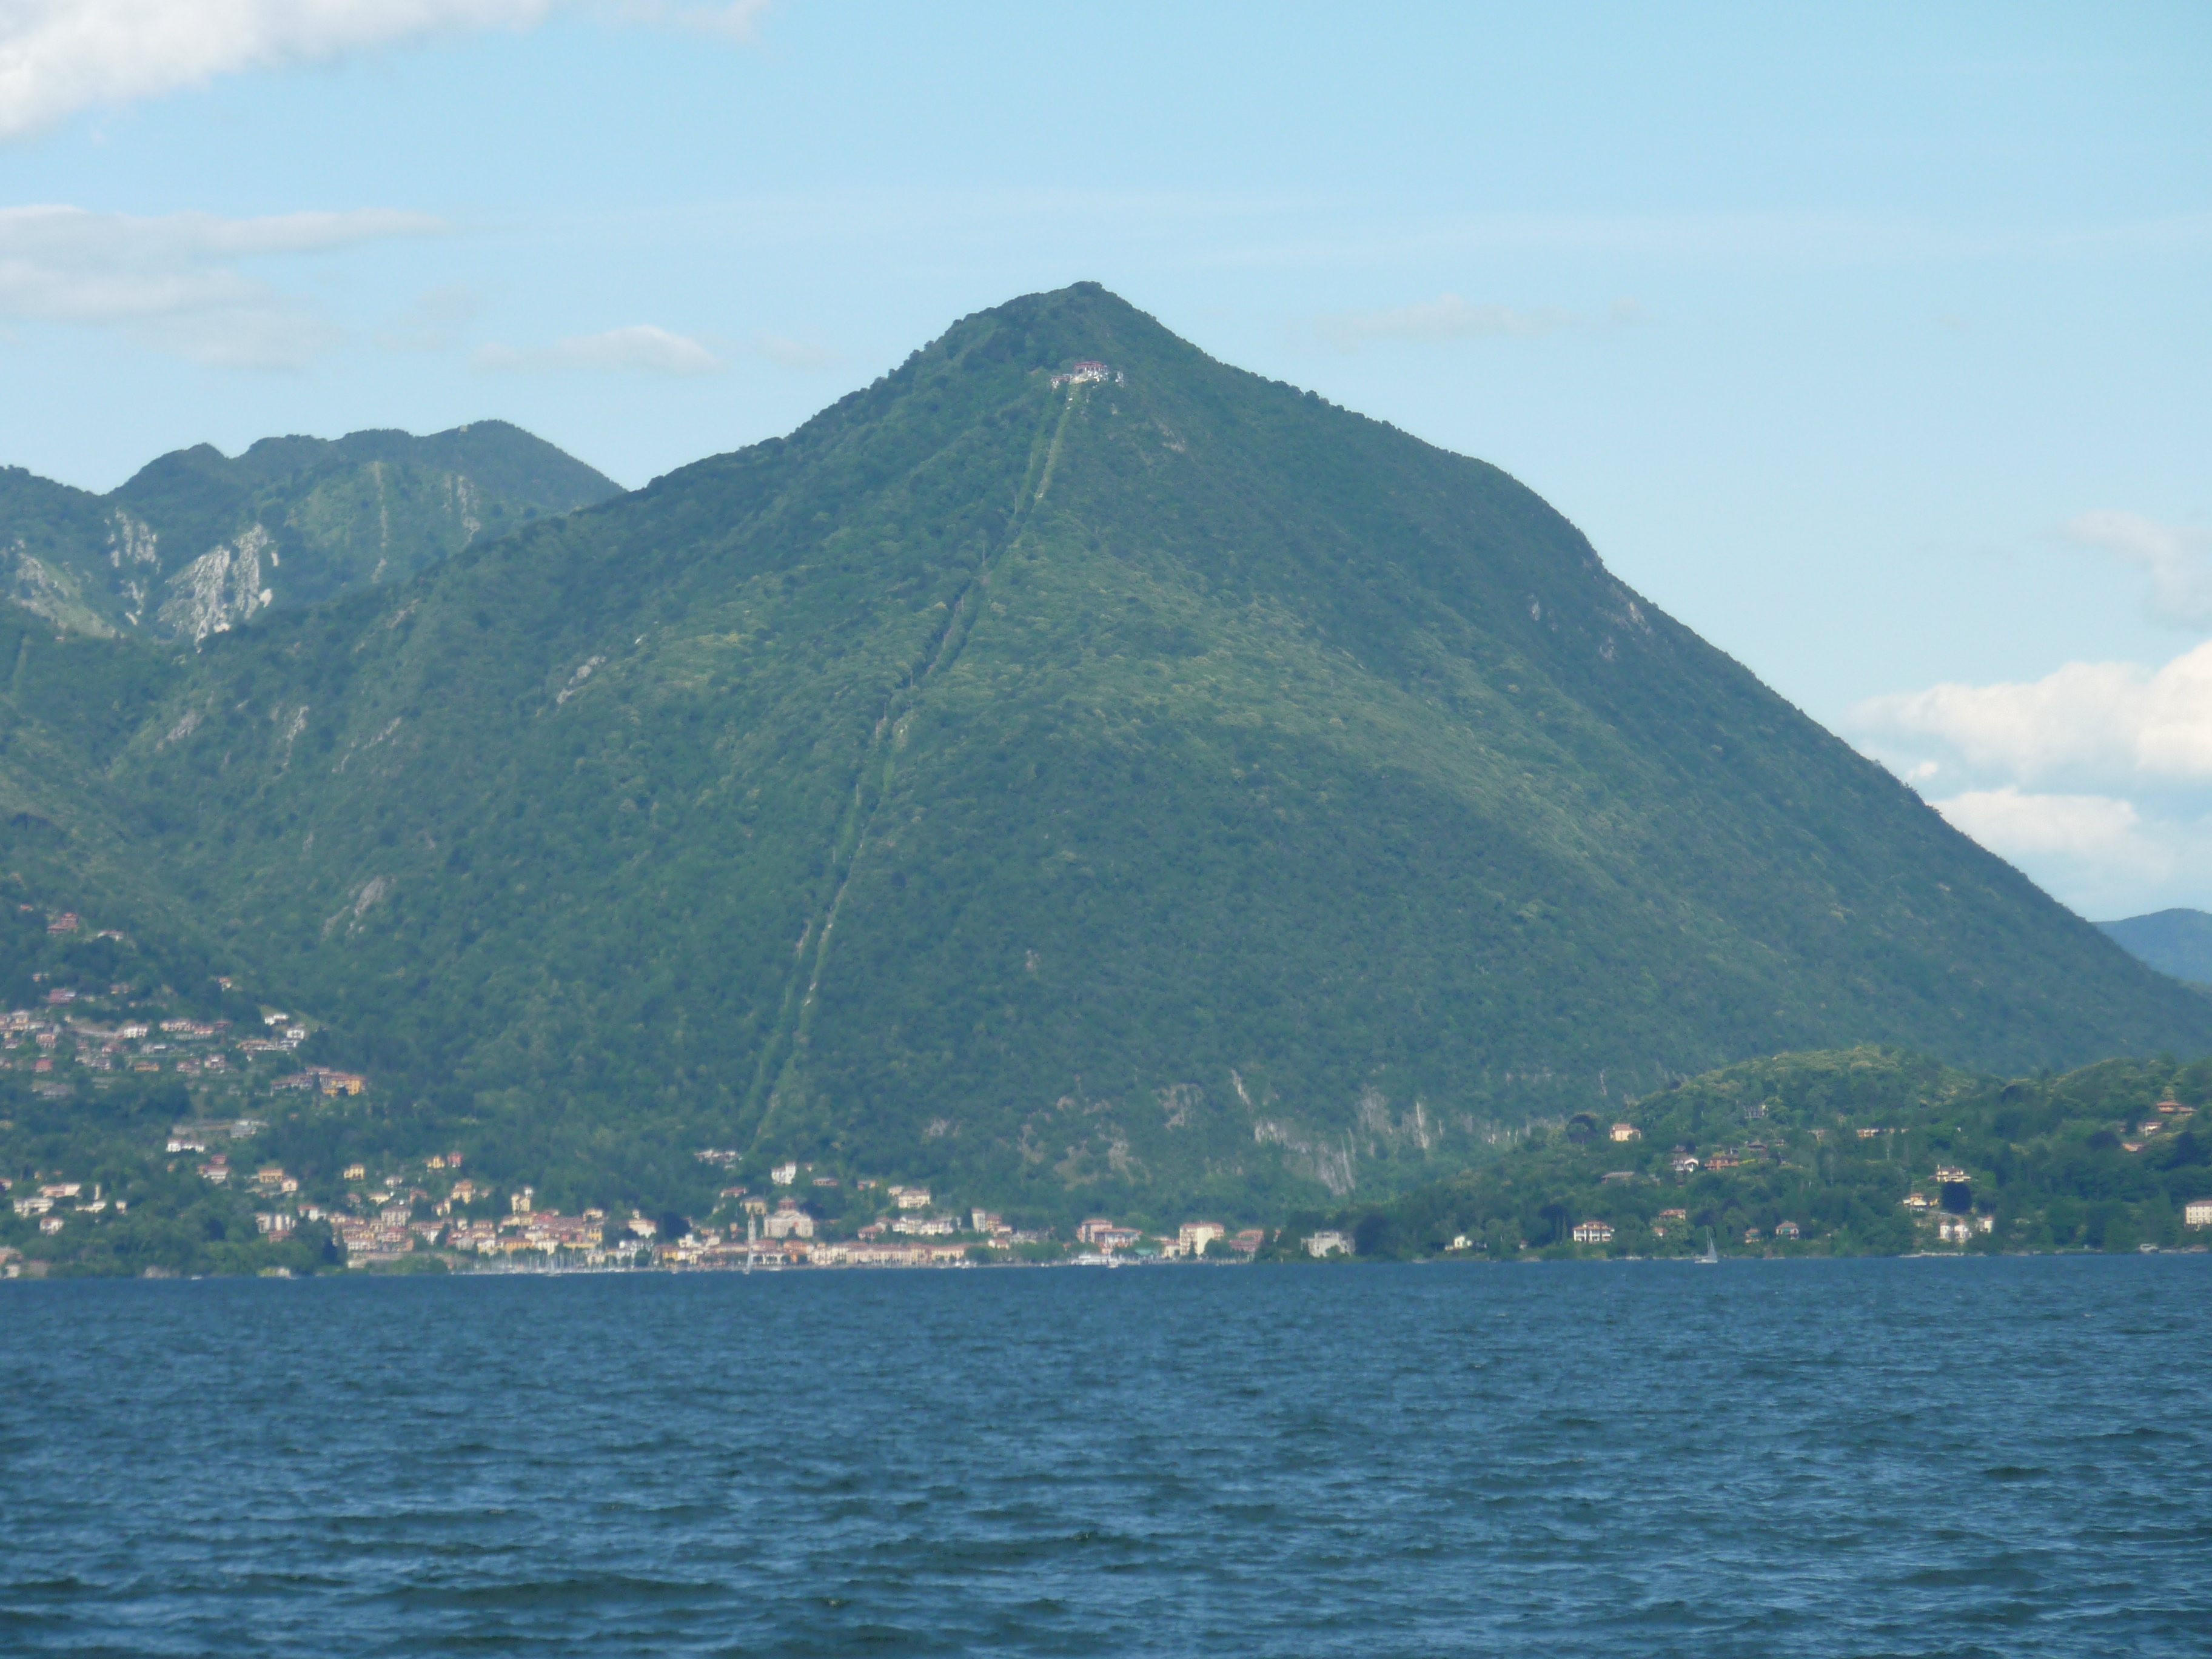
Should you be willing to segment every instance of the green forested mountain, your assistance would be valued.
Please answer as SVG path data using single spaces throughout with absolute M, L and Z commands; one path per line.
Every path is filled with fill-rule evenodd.
M 617 488 L 591 468 L 509 424 L 489 421 L 420 439 L 401 432 L 362 431 L 334 441 L 301 437 L 265 439 L 234 459 L 205 444 L 159 458 L 105 496 L 70 488 L 14 468 L 0 469 L 0 593 L 69 632 L 198 641 L 240 623 L 265 607 L 313 605 L 358 586 L 400 580 L 481 537 L 496 537 L 535 519 L 608 499 Z
M 1202 1205 L 1243 1215 L 1295 1196 L 1390 1191 L 1483 1154 L 1499 1125 L 1609 1105 L 1749 1054 L 1881 1040 L 2002 1071 L 2212 1043 L 2212 1006 L 2142 966 L 1610 574 L 1573 526 L 1500 471 L 1212 360 L 1093 285 L 982 312 L 787 437 L 696 464 L 607 503 L 467 546 L 418 576 L 256 620 L 185 655 L 17 629 L 0 771 L 6 866 L 66 902 L 75 884 L 328 1023 L 327 1057 L 369 1069 L 385 1106 L 508 1169 L 576 1186 L 671 1179 L 701 1145 L 924 1180 L 1008 1206 Z
M 2196 984 L 2212 986 L 2212 915 L 2190 908 L 2173 908 L 2097 925 L 2130 954 L 2161 972 Z

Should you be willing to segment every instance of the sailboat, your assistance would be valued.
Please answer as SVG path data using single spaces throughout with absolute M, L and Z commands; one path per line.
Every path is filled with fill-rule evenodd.
M 1704 1254 L 1696 1260 L 1701 1264 L 1717 1264 L 1718 1260 L 1711 1229 L 1706 1228 L 1706 1242 Z

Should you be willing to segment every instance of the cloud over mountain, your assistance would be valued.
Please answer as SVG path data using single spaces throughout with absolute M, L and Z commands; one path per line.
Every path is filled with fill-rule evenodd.
M 434 234 L 447 228 L 433 216 L 385 210 L 298 213 L 237 219 L 195 211 L 145 217 L 50 204 L 0 210 L 0 319 L 129 328 L 155 345 L 198 362 L 231 366 L 297 367 L 337 334 L 319 306 L 242 269 L 250 261 L 330 253 L 376 241 Z
M 1972 771 L 1996 773 L 2021 784 L 2057 776 L 2112 782 L 2136 781 L 2190 781 L 2212 780 L 2212 642 L 2183 653 L 2155 672 L 2127 663 L 2070 663 L 2036 682 L 1975 686 L 1954 684 L 1865 700 L 1851 710 L 1850 728 L 1880 741 L 1944 749 Z
M 2030 867 L 2071 902 L 2093 914 L 2118 914 L 2145 907 L 2147 894 L 2167 902 L 2202 903 L 2207 895 L 2197 878 L 2212 839 L 2212 642 L 2206 642 L 2152 670 L 2125 662 L 2069 663 L 2035 682 L 1977 686 L 1954 684 L 1866 700 L 1851 710 L 1845 726 L 1900 774 L 1923 787 L 1949 786 L 1931 800 L 1949 821 L 1996 853 Z M 2097 526 L 2118 543 L 2129 535 L 2161 556 L 2175 545 L 2140 530 L 2142 521 Z

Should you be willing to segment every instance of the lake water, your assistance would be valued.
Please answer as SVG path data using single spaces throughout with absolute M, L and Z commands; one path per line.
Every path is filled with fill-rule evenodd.
M 2212 1650 L 2212 1256 L 2097 1259 L 789 1274 L 0 1285 L 0 1653 L 142 1655 L 814 1654 L 1573 1655 L 2204 1654 Z

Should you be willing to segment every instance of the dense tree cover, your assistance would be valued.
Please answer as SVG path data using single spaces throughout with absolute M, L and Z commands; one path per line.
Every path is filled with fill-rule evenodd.
M 402 580 L 476 540 L 611 497 L 618 488 L 592 469 L 507 422 L 483 422 L 420 439 L 398 431 L 362 431 L 333 441 L 296 436 L 264 440 L 234 459 L 205 444 L 161 457 L 104 496 L 57 483 L 16 468 L 0 469 L 0 592 L 70 633 L 192 639 L 177 587 L 194 585 L 188 567 L 219 548 L 253 547 L 252 595 L 231 594 L 232 607 L 285 606 L 313 605 L 357 586 Z
M 1702 1250 L 1709 1231 L 1723 1254 L 1852 1255 L 1948 1248 L 1981 1251 L 2132 1249 L 2186 1243 L 2185 1204 L 2212 1198 L 2212 1127 L 2198 1122 L 2212 1099 L 2212 1061 L 2113 1060 L 2063 1075 L 2003 1080 L 1973 1075 L 1905 1051 L 1862 1048 L 1762 1058 L 1689 1080 L 1611 1113 L 1584 1114 L 1533 1129 L 1489 1164 L 1383 1203 L 1300 1218 L 1275 1248 L 1281 1255 L 1301 1255 L 1303 1237 L 1325 1226 L 1345 1232 L 1362 1254 L 1388 1258 L 1467 1253 L 1504 1260 L 1523 1255 L 1687 1255 Z M 1595 1220 L 1614 1230 L 1609 1243 L 1577 1244 L 1573 1228 Z M 1967 1224 L 1965 1240 L 1944 1240 L 1939 1227 L 1947 1214 Z M 1635 1140 L 1613 1139 L 1616 1122 L 1637 1130 Z
M 0 858 L 56 903 L 88 892 L 191 938 L 252 991 L 322 1015 L 327 1057 L 369 1070 L 392 1133 L 466 1133 L 505 1179 L 679 1206 L 698 1194 L 701 1146 L 934 1184 L 1013 1212 L 1265 1220 L 1288 1204 L 1402 1190 L 1490 1155 L 1504 1127 L 1566 1115 L 1754 1054 L 1882 1039 L 1995 1071 L 2212 1044 L 2212 1005 L 2150 972 L 1610 574 L 1574 527 L 1503 473 L 1209 359 L 1113 297 L 1085 285 L 983 312 L 787 437 L 696 464 L 630 495 L 464 549 L 417 578 L 254 623 L 187 656 L 21 633 L 18 674 L 93 685 L 71 726 L 40 695 L 8 702 Z

